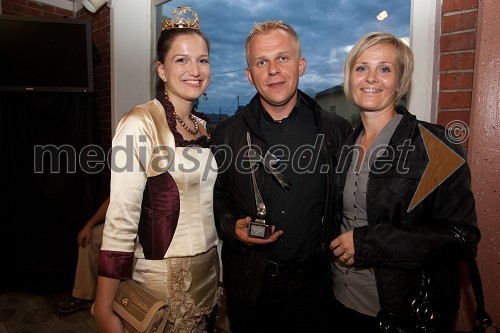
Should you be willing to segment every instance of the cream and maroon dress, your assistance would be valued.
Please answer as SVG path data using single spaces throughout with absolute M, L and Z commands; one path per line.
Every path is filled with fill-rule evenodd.
M 158 298 L 165 299 L 169 305 L 169 320 L 165 332 L 203 332 L 206 318 L 220 298 L 219 277 L 219 259 L 216 247 L 218 242 L 213 213 L 213 188 L 217 174 L 217 166 L 209 146 L 209 139 L 205 137 L 192 141 L 185 141 L 175 129 L 175 119 L 172 112 L 166 111 L 165 100 L 161 103 L 156 99 L 143 105 L 137 106 L 123 116 L 118 125 L 113 141 L 111 161 L 111 187 L 110 204 L 107 212 L 99 263 L 99 275 L 117 279 L 132 277 Z M 206 126 L 205 120 L 195 117 L 201 125 Z

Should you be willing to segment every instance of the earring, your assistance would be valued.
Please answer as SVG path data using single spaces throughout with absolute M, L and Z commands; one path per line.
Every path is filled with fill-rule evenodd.
M 168 95 L 166 88 L 166 78 L 161 78 L 164 83 L 164 92 L 166 100 L 169 100 Z
M 202 95 L 204 96 L 202 97 L 204 101 L 207 101 L 208 99 L 207 94 L 204 92 Z

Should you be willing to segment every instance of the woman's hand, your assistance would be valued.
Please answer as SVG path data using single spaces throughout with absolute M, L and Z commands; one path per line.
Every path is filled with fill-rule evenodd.
M 241 219 L 237 220 L 235 226 L 235 230 L 236 238 L 240 241 L 248 245 L 253 245 L 266 244 L 274 242 L 283 234 L 282 230 L 275 231 L 275 227 L 271 225 L 271 235 L 266 239 L 262 239 L 258 238 L 248 237 L 248 230 L 249 224 L 252 220 L 248 215 L 245 219 Z
M 340 235 L 330 243 L 330 248 L 333 252 L 334 256 L 336 256 L 339 263 L 349 266 L 352 266 L 354 263 L 354 256 L 355 252 L 353 240 L 353 231 L 351 230 Z
M 104 333 L 125 333 L 121 320 L 113 311 L 112 306 L 113 302 L 120 280 L 99 276 L 97 286 L 96 300 L 93 307 L 94 309 L 94 315 L 99 332 Z

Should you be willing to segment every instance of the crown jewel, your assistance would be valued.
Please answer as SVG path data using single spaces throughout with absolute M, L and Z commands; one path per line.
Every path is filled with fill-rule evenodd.
M 198 17 L 197 13 L 193 11 L 191 7 L 179 6 L 173 10 L 173 18 L 163 19 L 161 30 L 169 29 L 174 28 L 188 28 L 199 29 L 199 24 Z

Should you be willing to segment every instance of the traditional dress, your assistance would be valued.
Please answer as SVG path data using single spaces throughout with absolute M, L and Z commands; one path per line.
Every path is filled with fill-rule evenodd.
M 119 123 L 114 137 L 111 161 L 111 199 L 106 218 L 99 265 L 99 275 L 119 279 L 131 276 L 147 290 L 159 298 L 168 301 L 169 319 L 165 332 L 203 332 L 205 320 L 220 297 L 219 278 L 219 261 L 216 247 L 218 242 L 213 213 L 213 188 L 217 175 L 217 166 L 209 147 L 209 140 L 206 136 L 187 142 L 176 130 L 172 104 L 168 101 L 156 99 L 136 107 L 123 116 Z M 199 114 L 195 118 L 200 125 L 207 126 Z

